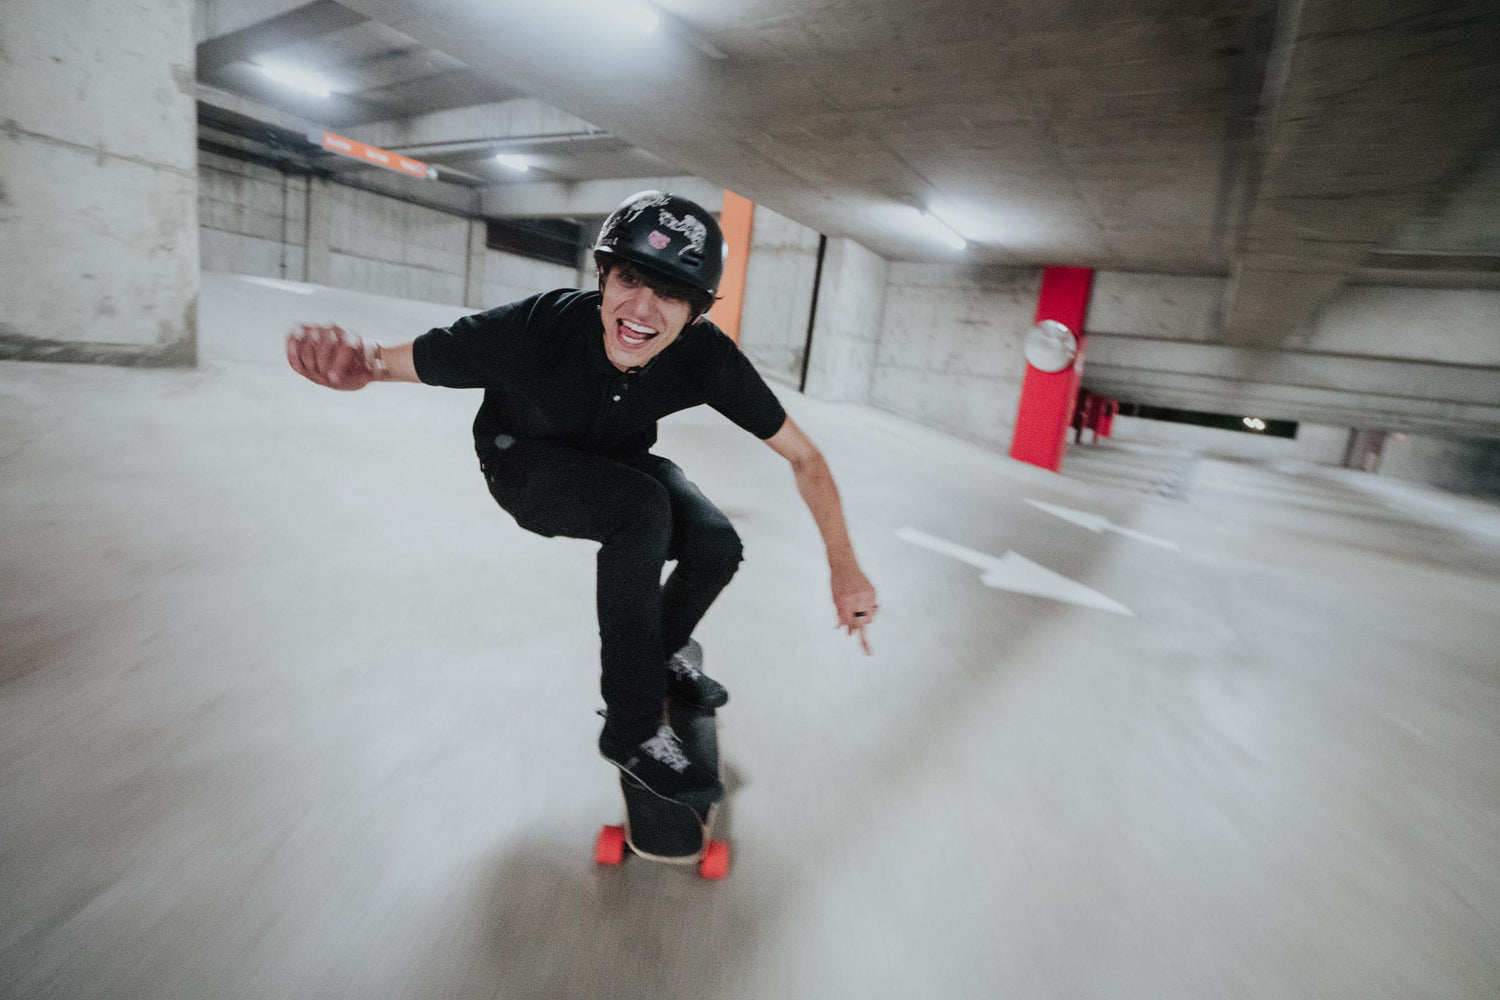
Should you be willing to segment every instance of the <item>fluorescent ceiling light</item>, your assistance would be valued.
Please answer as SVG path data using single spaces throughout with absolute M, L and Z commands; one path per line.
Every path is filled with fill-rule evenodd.
M 529 170 L 529 164 L 525 157 L 519 154 L 512 154 L 502 153 L 496 155 L 495 160 L 501 165 L 511 170 L 521 172 L 525 172 Z
M 1266 429 L 1266 424 L 1263 420 L 1253 417 L 1244 417 L 1241 422 L 1250 430 L 1262 431 Z
M 930 228 L 934 235 L 950 246 L 957 250 L 964 250 L 969 242 L 951 226 L 929 211 L 922 211 L 923 218 L 930 222 Z
M 261 64 L 260 69 L 265 76 L 279 83 L 320 98 L 328 98 L 331 92 L 329 85 L 322 77 L 310 72 L 301 71 L 273 64 Z

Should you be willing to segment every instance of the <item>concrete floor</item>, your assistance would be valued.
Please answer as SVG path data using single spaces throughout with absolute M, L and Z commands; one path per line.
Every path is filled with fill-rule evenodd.
M 409 335 L 461 311 L 204 276 L 203 367 L 187 372 L 0 363 L 0 997 L 17 998 L 525 997 L 903 998 L 1474 998 L 1500 995 L 1500 521 L 1497 509 L 1333 470 L 1252 465 L 1122 446 L 1077 451 L 1056 477 L 878 413 L 786 396 L 788 408 L 826 452 L 844 493 L 855 542 L 884 604 L 868 659 L 834 629 L 818 536 L 780 459 L 709 410 L 666 421 L 661 443 L 740 526 L 748 562 L 700 630 L 710 669 L 734 691 L 721 735 L 737 781 L 725 822 L 736 863 L 723 884 L 636 860 L 615 871 L 591 864 L 594 834 L 620 812 L 613 771 L 595 757 L 596 657 L 590 544 L 525 535 L 489 501 L 466 440 L 477 394 L 398 385 L 337 394 L 298 380 L 278 359 L 287 319 L 332 318 L 385 337 Z M 910 528 L 1017 567 L 1015 556 L 1107 596 L 1129 615 L 1007 590 L 1007 575 L 902 539 Z M 1136 535 L 1087 530 L 1025 500 L 1093 513 Z

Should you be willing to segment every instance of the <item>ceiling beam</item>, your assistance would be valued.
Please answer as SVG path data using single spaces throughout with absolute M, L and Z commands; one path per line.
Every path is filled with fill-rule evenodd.
M 364 16 L 332 0 L 317 0 L 287 9 L 286 3 L 239 4 L 241 8 L 270 14 L 264 18 L 203 40 L 197 45 L 197 71 L 200 77 L 209 76 L 236 62 L 249 61 L 255 54 L 337 31 L 367 21 Z
M 1458 180 L 1495 141 L 1500 114 L 1500 6 L 1489 0 L 1394 0 L 1350 5 L 1338 0 L 1286 0 L 1263 102 L 1258 176 L 1225 302 L 1223 341 L 1234 345 L 1272 347 L 1287 342 L 1370 254 L 1385 245 L 1402 223 L 1427 208 Z
M 311 132 L 326 130 L 326 126 L 308 119 L 238 95 L 199 82 L 195 89 L 196 100 L 201 105 L 262 123 L 305 138 Z
M 639 191 L 652 189 L 669 191 L 695 201 L 711 212 L 722 211 L 723 189 L 700 178 L 687 176 L 598 180 L 574 183 L 540 182 L 495 185 L 483 190 L 482 210 L 485 217 L 601 217 L 609 214 L 626 198 Z
M 1500 437 L 1500 367 L 1454 364 L 1309 352 L 1278 351 L 1093 333 L 1083 382 L 1088 389 L 1137 403 L 1370 428 L 1429 431 Z
M 285 140 L 295 145 L 306 146 L 303 154 L 309 163 L 326 174 L 375 174 L 387 172 L 378 166 L 364 161 L 325 152 L 310 140 L 311 135 L 331 130 L 321 123 L 201 83 L 196 86 L 196 98 L 200 106 L 231 119 L 258 123 L 283 134 Z M 439 179 L 460 183 L 462 187 L 472 189 L 483 185 L 484 180 L 470 173 L 438 164 Z M 460 201 L 447 200 L 440 203 L 445 209 L 454 204 L 477 204 L 478 195 L 471 192 L 456 196 Z
M 1098 367 L 1139 372 L 1139 378 L 1182 374 L 1266 384 L 1390 396 L 1402 396 L 1500 407 L 1500 367 L 1311 352 L 1227 347 L 1221 344 L 1193 343 L 1153 338 L 1090 334 L 1085 379 Z
M 351 129 L 351 137 L 381 148 L 402 151 L 412 148 L 487 142 L 502 143 L 517 139 L 548 136 L 607 135 L 603 130 L 582 119 L 532 98 L 510 100 L 442 110 L 409 118 L 374 122 Z

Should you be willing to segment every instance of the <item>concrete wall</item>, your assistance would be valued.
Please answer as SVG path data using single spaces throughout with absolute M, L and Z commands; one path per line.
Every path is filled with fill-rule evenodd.
M 483 244 L 483 223 L 377 194 L 212 153 L 203 153 L 199 167 L 200 263 L 205 270 L 301 281 L 419 301 L 460 304 L 480 309 L 559 287 L 574 287 L 576 269 L 487 249 Z
M 575 268 L 518 256 L 494 250 L 485 250 L 483 281 L 483 302 L 478 308 L 488 308 L 521 299 L 542 291 L 576 286 L 578 274 Z
M 40 0 L 9 0 L 0 7 L 0 246 L 0 303 L 0 357 L 163 365 L 194 365 L 198 279 L 193 14 L 191 0 L 162 0 L 149 4 L 79 4 Z
M 888 272 L 878 347 L 869 400 L 872 405 L 1001 451 L 1009 448 L 1025 366 L 1021 347 L 1035 311 L 1041 271 L 1030 268 L 963 268 L 947 265 L 891 263 Z
M 203 269 L 300 281 L 305 279 L 305 256 L 308 177 L 208 152 L 199 153 L 199 193 L 200 257 Z
M 1500 366 L 1500 290 L 1435 288 L 1350 284 L 1340 289 L 1288 346 L 1299 350 L 1470 365 Z M 1226 285 L 1223 278 L 1126 273 L 1101 271 L 1096 273 L 1085 329 L 1094 332 L 1205 342 L 1219 340 L 1219 314 Z
M 763 206 L 756 206 L 739 346 L 764 375 L 794 384 L 801 380 L 817 265 L 819 234 Z M 807 366 L 807 394 L 822 399 L 867 403 L 873 379 L 888 272 L 887 261 L 848 239 L 830 239 L 825 252 L 811 358 Z
M 864 404 L 869 402 L 876 368 L 890 266 L 884 259 L 851 240 L 840 238 L 827 241 L 806 391 L 815 398 Z
M 1152 444 L 1167 447 L 1179 447 L 1203 454 L 1261 460 L 1296 460 L 1325 465 L 1341 465 L 1348 444 L 1349 429 L 1308 423 L 1299 425 L 1297 438 L 1291 439 L 1236 432 L 1222 429 L 1118 415 L 1114 420 L 1112 439 L 1116 441 Z M 1085 442 L 1090 440 L 1089 432 L 1085 432 Z
M 1423 288 L 1364 285 L 1345 286 L 1320 312 L 1310 330 L 1298 338 L 1297 345 L 1312 350 L 1471 365 L 1500 366 L 1500 290 Z
M 1455 492 L 1490 498 L 1500 498 L 1500 441 L 1468 438 L 1443 438 L 1404 434 L 1395 434 L 1387 437 L 1379 471 L 1380 475 L 1423 483 Z
M 468 250 L 468 220 L 366 191 L 331 184 L 329 284 L 336 287 L 431 302 L 464 302 Z
M 795 383 L 800 380 L 815 273 L 819 234 L 762 206 L 756 206 L 750 254 L 747 266 L 745 298 L 741 314 L 740 347 L 762 373 Z
M 1219 336 L 1219 313 L 1226 284 L 1223 278 L 1098 271 L 1095 275 L 1085 322 L 1085 331 L 1193 341 L 1217 341 Z

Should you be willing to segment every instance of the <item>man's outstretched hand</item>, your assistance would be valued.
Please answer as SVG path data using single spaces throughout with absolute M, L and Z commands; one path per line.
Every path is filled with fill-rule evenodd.
M 864 630 L 872 623 L 879 608 L 875 590 L 863 573 L 856 568 L 834 571 L 831 578 L 832 593 L 838 616 L 837 628 L 843 628 L 852 636 L 857 630 L 862 649 L 869 656 L 871 651 Z
M 335 325 L 296 324 L 289 333 L 286 344 L 288 361 L 293 369 L 314 383 L 337 390 L 349 391 L 361 389 L 378 376 L 379 369 L 374 353 L 375 345 Z

